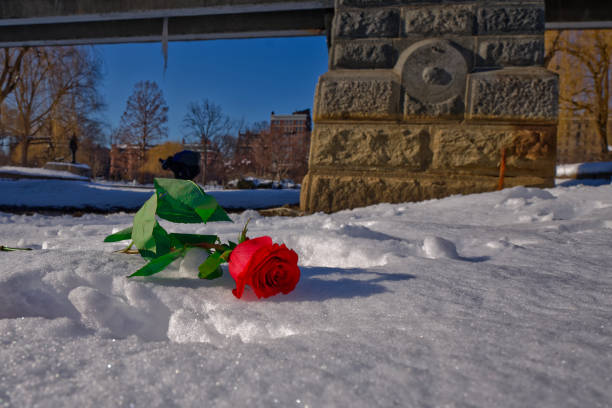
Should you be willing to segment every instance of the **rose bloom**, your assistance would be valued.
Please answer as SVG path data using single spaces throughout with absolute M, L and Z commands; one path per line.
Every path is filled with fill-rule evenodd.
M 236 288 L 232 292 L 237 298 L 241 298 L 246 284 L 252 287 L 258 298 L 266 298 L 280 293 L 287 294 L 295 288 L 300 278 L 300 271 L 297 265 L 298 255 L 292 250 L 287 248 L 284 244 L 280 245 L 274 243 L 270 237 L 264 236 L 247 240 L 240 244 L 233 250 L 229 259 L 229 272 L 236 282 Z

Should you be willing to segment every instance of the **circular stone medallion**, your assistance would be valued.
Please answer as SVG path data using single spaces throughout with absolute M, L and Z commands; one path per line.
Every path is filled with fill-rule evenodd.
M 464 56 L 447 40 L 427 39 L 414 44 L 403 52 L 398 61 L 396 68 L 401 77 L 401 81 L 409 95 L 424 103 L 437 103 L 448 100 L 453 97 L 463 95 L 468 71 L 468 67 Z

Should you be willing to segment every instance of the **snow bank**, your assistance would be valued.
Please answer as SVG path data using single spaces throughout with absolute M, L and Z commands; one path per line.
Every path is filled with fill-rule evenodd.
M 586 163 L 579 163 L 556 165 L 556 176 L 562 178 L 575 178 L 579 177 L 583 178 L 592 177 L 600 175 L 609 177 L 612 176 L 612 162 L 590 162 Z
M 114 210 L 135 211 L 152 195 L 153 189 L 123 187 L 101 183 L 61 180 L 24 179 L 20 180 L 0 180 L 0 206 L 8 207 L 39 208 L 55 209 L 69 207 L 69 208 L 108 211 Z M 227 209 L 264 208 L 276 207 L 288 204 L 294 205 L 299 203 L 299 190 L 216 190 L 207 192 L 216 198 L 220 205 Z
M 9 166 L 0 166 L 0 179 L 3 175 L 7 176 L 10 175 L 32 177 L 48 178 L 65 179 L 88 181 L 89 178 L 74 174 L 67 171 L 38 168 L 33 168 Z
M 329 215 L 321 213 L 299 218 L 261 217 L 253 210 L 231 215 L 235 222 L 204 225 L 163 225 L 173 232 L 218 233 L 224 240 L 236 238 L 248 218 L 250 236 L 269 235 L 299 253 L 302 278 L 294 292 L 258 302 L 250 289 L 240 301 L 230 293 L 234 285 L 229 274 L 212 282 L 194 279 L 201 254 L 196 251 L 158 276 L 128 280 L 124 277 L 144 264 L 140 257 L 113 252 L 123 244 L 102 244 L 102 239 L 114 229 L 128 227 L 133 217 L 124 214 L 51 217 L 0 214 L 0 245 L 33 247 L 35 251 L 0 253 L 0 405 L 16 406 L 253 407 L 395 406 L 516 407 L 606 407 L 612 399 L 612 251 L 612 185 L 597 187 L 582 186 L 544 190 L 520 187 L 497 192 L 398 205 L 383 204 Z

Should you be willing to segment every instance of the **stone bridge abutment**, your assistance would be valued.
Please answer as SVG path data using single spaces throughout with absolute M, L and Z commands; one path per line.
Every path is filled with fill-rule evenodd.
M 505 166 L 505 186 L 553 186 L 555 168 L 558 78 L 544 68 L 545 0 L 334 0 L 232 0 L 182 0 L 173 2 L 161 0 L 1 0 L 0 5 L 0 46 L 81 44 L 162 40 L 162 26 L 169 41 L 327 34 L 329 49 L 329 71 L 319 78 L 314 101 L 314 121 L 308 173 L 302 185 L 301 207 L 305 212 L 323 211 L 327 212 L 384 202 L 414 201 L 497 189 L 502 155 Z M 586 27 L 611 25 L 612 17 L 606 3 L 595 0 L 546 0 L 552 16 L 560 21 L 585 20 L 576 24 Z
M 301 204 L 303 211 L 333 211 L 384 202 L 418 201 L 451 195 L 489 191 L 497 189 L 503 150 L 505 158 L 505 185 L 549 187 L 554 183 L 558 94 L 558 77 L 544 68 L 544 1 L 466 1 L 336 0 L 331 32 L 329 71 L 320 77 L 314 101 L 314 126 L 311 144 L 309 171 L 303 183 Z

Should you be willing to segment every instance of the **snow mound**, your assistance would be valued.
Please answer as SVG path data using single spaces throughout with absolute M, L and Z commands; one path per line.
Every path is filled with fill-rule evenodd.
M 272 321 L 262 325 L 256 320 L 243 320 L 233 317 L 223 310 L 213 310 L 207 313 L 196 313 L 192 311 L 182 309 L 177 311 L 171 316 L 168 331 L 168 336 L 171 341 L 178 343 L 218 343 L 227 338 L 235 337 L 246 343 L 256 342 L 296 335 L 298 332 L 286 326 L 274 324 Z
M 152 308 L 155 310 L 148 310 L 131 305 L 127 301 L 116 295 L 108 295 L 90 287 L 81 286 L 74 289 L 69 293 L 68 298 L 81 315 L 81 320 L 84 325 L 96 331 L 101 335 L 116 338 L 124 338 L 132 335 L 136 335 L 145 341 L 162 340 L 167 339 L 166 333 L 168 324 L 167 319 L 169 312 L 162 307 Z
M 451 241 L 438 237 L 426 237 L 423 243 L 423 247 L 422 247 L 425 257 L 432 259 L 448 258 L 449 259 L 458 259 L 462 258 L 458 254 L 455 244 Z

